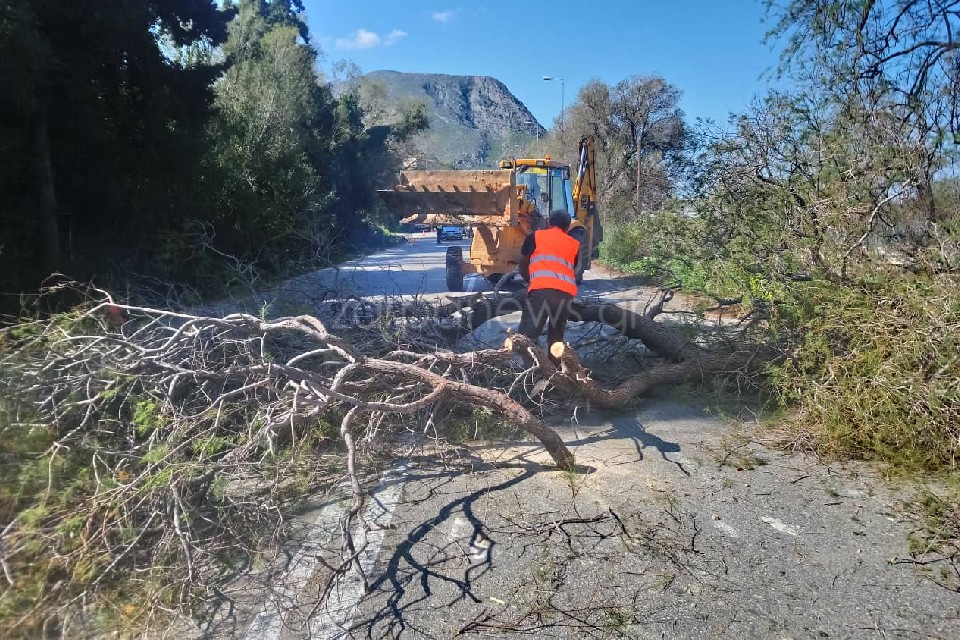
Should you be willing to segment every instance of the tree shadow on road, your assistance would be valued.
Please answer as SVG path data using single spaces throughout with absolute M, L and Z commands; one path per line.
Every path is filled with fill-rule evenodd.
M 385 549 L 370 589 L 349 629 L 352 635 L 370 638 L 418 637 L 452 637 L 469 633 L 519 633 L 532 636 L 609 637 L 616 631 L 654 623 L 660 611 L 636 600 L 651 588 L 662 589 L 688 582 L 702 584 L 706 574 L 688 569 L 697 557 L 693 545 L 699 525 L 684 513 L 675 513 L 668 521 L 660 506 L 627 508 L 598 505 L 588 499 L 578 499 L 581 475 L 552 469 L 535 462 L 544 455 L 541 448 L 525 441 L 521 452 L 507 459 L 460 475 L 459 488 L 451 485 L 439 492 L 429 483 L 419 488 L 416 473 L 407 479 L 415 507 L 406 502 L 397 515 L 407 521 L 396 526 L 408 531 L 390 551 Z M 656 450 L 663 456 L 680 450 L 678 445 L 644 432 L 635 421 L 631 434 L 638 450 Z M 613 429 L 573 442 L 595 442 L 619 432 Z
M 637 456 L 635 461 L 642 461 L 645 457 L 645 451 L 654 450 L 662 460 L 674 466 L 687 477 L 691 475 L 680 460 L 668 457 L 668 454 L 681 454 L 682 447 L 680 443 L 667 440 L 649 431 L 638 415 L 609 416 L 603 413 L 597 413 L 590 422 L 607 423 L 607 428 L 590 433 L 590 435 L 572 440 L 564 438 L 565 444 L 572 449 L 597 444 L 604 441 L 615 440 L 624 440 L 632 443 Z M 590 423 L 582 425 L 589 429 Z
M 353 629 L 367 628 L 367 637 L 373 637 L 373 629 L 377 629 L 378 637 L 396 637 L 404 633 L 431 635 L 432 629 L 417 627 L 406 613 L 431 598 L 443 595 L 443 603 L 431 607 L 450 607 L 468 601 L 474 604 L 482 604 L 483 598 L 475 591 L 475 583 L 491 570 L 491 558 L 498 543 L 477 511 L 477 503 L 490 494 L 516 487 L 540 472 L 554 470 L 520 456 L 513 462 L 494 465 L 498 470 L 517 470 L 516 474 L 499 483 L 485 486 L 445 503 L 435 515 L 420 522 L 396 545 L 379 575 L 370 585 L 368 593 L 385 597 L 385 601 L 377 610 L 353 623 Z M 426 539 L 445 523 L 456 528 L 456 520 L 461 514 L 466 524 L 455 538 L 451 535 L 438 541 L 435 536 Z M 413 497 L 413 503 L 424 502 L 436 496 L 436 487 L 429 487 L 427 496 Z M 413 474 L 404 480 L 408 483 L 429 480 L 430 476 Z M 465 558 L 468 564 L 462 571 L 450 571 L 451 560 L 461 564 Z M 463 470 L 451 470 L 442 475 L 459 475 Z M 463 547 L 463 540 L 468 540 L 467 547 Z

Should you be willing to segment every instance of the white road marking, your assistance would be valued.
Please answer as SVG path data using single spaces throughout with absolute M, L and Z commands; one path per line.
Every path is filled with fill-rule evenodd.
M 362 519 L 372 527 L 366 534 L 366 546 L 358 558 L 363 574 L 369 577 L 375 564 L 387 530 L 402 493 L 402 477 L 409 468 L 409 464 L 402 464 L 384 473 L 378 487 L 369 500 Z M 352 567 L 350 572 L 342 577 L 337 588 L 332 590 L 324 607 L 315 618 L 309 621 L 310 637 L 314 639 L 327 639 L 344 638 L 351 625 L 358 605 L 365 593 L 364 579 Z M 364 534 L 362 525 L 358 525 L 354 532 L 354 538 L 358 547 L 364 545 Z
M 339 530 L 339 523 L 350 504 L 346 499 L 328 505 L 321 510 L 304 543 L 291 561 L 288 569 L 268 598 L 246 633 L 245 640 L 279 640 L 284 627 L 282 612 L 293 610 L 297 604 L 297 597 L 314 573 L 323 549 L 328 545 Z M 368 500 L 362 519 L 372 527 L 366 534 L 366 545 L 358 560 L 365 575 L 369 576 L 377 558 L 402 490 L 400 479 L 410 465 L 402 464 L 385 472 L 375 492 Z M 364 582 L 353 567 L 341 580 L 338 588 L 332 591 L 323 610 L 309 622 L 311 638 L 342 638 L 351 622 L 357 605 L 364 594 Z M 364 533 L 362 525 L 358 524 L 354 532 L 355 543 L 359 547 L 364 544 Z M 348 483 L 340 489 L 350 488 Z
M 717 521 L 713 523 L 720 531 L 734 538 L 739 538 L 740 536 L 738 532 L 735 528 L 728 524 L 721 521 Z
M 459 516 L 455 516 L 451 522 L 448 537 L 452 542 L 457 542 L 466 537 L 469 533 L 471 528 L 467 520 Z
M 283 621 L 282 612 L 292 610 L 296 605 L 297 595 L 313 574 L 318 563 L 318 558 L 322 550 L 332 539 L 339 526 L 340 519 L 346 508 L 339 500 L 324 507 L 309 532 L 305 541 L 290 563 L 288 571 L 282 576 L 277 587 L 267 598 L 262 609 L 257 615 L 246 633 L 245 640 L 278 640 L 283 629 Z
M 490 547 L 490 541 L 478 533 L 470 545 L 471 552 L 473 552 L 470 557 L 475 563 L 487 562 L 489 559 Z
M 798 536 L 799 534 L 794 528 L 787 525 L 778 519 L 765 516 L 761 518 L 763 522 L 767 523 L 776 530 L 793 536 Z
M 464 517 L 456 516 L 452 521 L 450 531 L 448 535 L 450 540 L 458 544 L 469 540 L 469 554 L 466 556 L 475 563 L 485 562 L 488 558 L 490 543 L 481 533 L 475 531 L 473 525 L 468 522 Z

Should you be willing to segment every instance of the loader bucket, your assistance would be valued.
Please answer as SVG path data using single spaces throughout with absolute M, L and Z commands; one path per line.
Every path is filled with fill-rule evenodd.
M 400 184 L 389 190 L 379 190 L 378 194 L 390 211 L 403 217 L 403 222 L 417 222 L 429 224 L 466 224 L 505 227 L 517 224 L 514 200 L 511 196 L 515 190 L 513 170 L 463 170 L 435 171 L 425 170 L 400 172 Z

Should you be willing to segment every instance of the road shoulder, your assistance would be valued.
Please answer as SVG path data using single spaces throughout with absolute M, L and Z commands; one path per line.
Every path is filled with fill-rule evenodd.
M 826 465 L 809 457 L 778 452 L 755 442 L 750 431 L 732 428 L 688 405 L 654 400 L 639 411 L 611 417 L 590 415 L 558 428 L 589 473 L 571 474 L 550 469 L 547 454 L 532 443 L 478 445 L 460 469 L 421 465 L 411 471 L 368 596 L 355 617 L 355 637 L 450 637 L 467 633 L 548 637 L 867 637 L 886 634 L 896 637 L 951 637 L 958 626 L 960 603 L 957 597 L 896 560 L 907 555 L 908 522 L 899 515 L 896 495 L 861 465 Z

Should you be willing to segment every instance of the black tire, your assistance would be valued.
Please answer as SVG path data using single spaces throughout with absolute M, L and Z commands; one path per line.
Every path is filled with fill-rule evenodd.
M 599 258 L 599 247 L 603 239 L 604 234 L 602 225 L 598 216 L 594 216 L 593 235 L 593 245 L 591 253 L 592 258 L 596 259 Z
M 571 232 L 571 236 L 575 238 L 580 244 L 577 262 L 577 268 L 575 272 L 575 280 L 578 285 L 582 283 L 585 271 L 589 266 L 591 250 L 586 244 L 586 229 L 578 228 L 575 232 Z
M 461 246 L 452 246 L 447 248 L 446 253 L 446 268 L 445 273 L 448 290 L 452 292 L 462 292 L 464 287 L 464 276 L 462 259 L 464 254 Z

